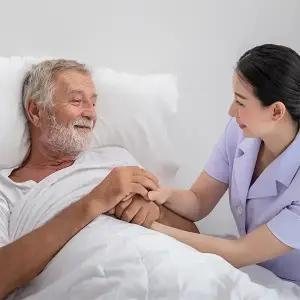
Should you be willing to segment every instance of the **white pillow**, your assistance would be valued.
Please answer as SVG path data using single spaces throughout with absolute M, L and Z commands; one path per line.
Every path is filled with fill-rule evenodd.
M 109 146 L 113 145 L 126 148 L 139 162 L 143 166 L 158 176 L 161 180 L 166 181 L 174 177 L 178 168 L 175 152 L 168 137 L 167 128 L 167 119 L 177 111 L 178 93 L 174 76 L 170 75 L 139 75 L 120 73 L 111 70 L 94 68 L 94 80 L 99 98 L 97 105 L 98 120 L 95 130 L 93 146 Z M 29 138 L 27 124 L 21 101 L 21 96 L 23 81 L 27 72 L 31 68 L 32 64 L 41 61 L 46 58 L 17 57 L 5 58 L 0 58 L 0 124 L 1 128 L 0 137 L 0 169 L 13 167 L 19 165 L 23 160 L 29 148 Z
M 4 58 L 0 57 L 0 64 L 0 126 L 1 130 L 0 135 L 0 169 L 12 167 L 19 165 L 22 161 L 27 153 L 29 145 L 28 142 L 28 131 L 26 119 L 25 117 L 21 100 L 22 88 L 25 75 L 30 68 L 32 64 L 36 62 L 36 59 L 30 58 L 23 59 L 18 57 Z
M 145 168 L 154 173 L 161 179 L 168 180 L 175 175 L 178 168 L 173 147 L 169 139 L 167 130 L 168 120 L 177 110 L 178 93 L 174 76 L 170 75 L 137 75 L 118 72 L 106 69 L 99 69 L 94 72 L 94 80 L 99 96 L 97 107 L 97 112 L 98 118 L 95 130 L 96 135 L 95 138 L 97 146 L 120 146 L 126 148 Z

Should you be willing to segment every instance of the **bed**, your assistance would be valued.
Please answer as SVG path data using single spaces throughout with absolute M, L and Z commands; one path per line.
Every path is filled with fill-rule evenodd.
M 147 300 L 172 299 L 203 299 L 207 300 L 220 299 L 271 299 L 300 299 L 300 288 L 295 284 L 282 281 L 270 272 L 258 266 L 251 266 L 238 271 L 217 255 L 199 253 L 192 248 L 164 235 L 142 227 L 126 223 L 106 215 L 101 215 L 71 239 L 38 276 L 28 285 L 11 294 L 9 299 L 44 300 L 65 299 L 110 299 L 143 299 Z M 107 163 L 111 166 L 130 164 L 130 159 L 125 155 L 129 152 L 138 160 L 139 164 L 156 174 L 162 183 L 172 183 L 179 167 L 178 159 L 169 139 L 167 130 L 168 126 L 167 121 L 177 110 L 178 94 L 175 77 L 169 74 L 143 75 L 127 74 L 105 69 L 95 69 L 93 76 L 101 98 L 100 105 L 97 109 L 98 121 L 91 151 L 115 152 L 112 159 Z M 29 146 L 28 131 L 20 98 L 23 78 L 32 64 L 46 58 L 14 58 L 0 58 L 0 99 L 2 107 L 0 114 L 0 125 L 4 128 L 14 128 L 14 136 L 9 131 L 1 133 L 0 168 L 6 168 L 18 165 L 24 158 Z M 40 226 L 65 207 L 79 198 L 107 175 L 108 165 L 91 168 L 88 178 L 94 178 L 84 184 L 75 186 L 71 193 L 61 181 L 51 182 L 51 178 L 44 180 L 40 186 L 27 196 L 24 202 L 13 208 L 9 228 L 11 242 Z M 80 172 L 74 172 L 72 180 L 80 181 Z M 55 197 L 51 188 L 55 186 Z

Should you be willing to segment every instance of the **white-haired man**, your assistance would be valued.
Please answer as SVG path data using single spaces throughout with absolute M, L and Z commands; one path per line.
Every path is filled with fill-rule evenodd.
M 136 166 L 132 166 L 113 168 L 105 179 L 77 201 L 68 206 L 52 218 L 49 222 L 14 241 L 9 241 L 8 227 L 10 214 L 15 205 L 22 200 L 27 193 L 47 178 L 55 176 L 67 168 L 72 168 L 80 160 L 81 166 L 87 166 L 90 160 L 97 161 L 97 153 L 88 153 L 93 130 L 96 120 L 95 107 L 97 96 L 91 75 L 85 66 L 75 61 L 63 60 L 49 60 L 34 66 L 25 79 L 23 93 L 23 101 L 29 124 L 31 141 L 31 147 L 30 152 L 22 165 L 10 170 L 1 170 L 0 176 L 0 298 L 2 299 L 17 288 L 27 284 L 41 272 L 47 264 L 66 243 L 84 227 L 99 215 L 107 212 L 114 213 L 120 219 L 148 227 L 156 220 L 169 225 L 191 231 L 197 231 L 194 224 L 172 213 L 163 207 L 158 207 L 155 203 L 146 200 L 148 192 L 158 188 L 158 181 L 152 174 Z M 128 161 L 135 162 L 130 157 Z M 80 172 L 85 172 L 83 167 Z

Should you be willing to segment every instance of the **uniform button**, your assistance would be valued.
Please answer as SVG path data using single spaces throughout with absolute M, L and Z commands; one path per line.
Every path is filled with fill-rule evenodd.
M 243 210 L 242 206 L 237 206 L 237 207 L 236 211 L 238 215 L 242 215 L 243 214 Z

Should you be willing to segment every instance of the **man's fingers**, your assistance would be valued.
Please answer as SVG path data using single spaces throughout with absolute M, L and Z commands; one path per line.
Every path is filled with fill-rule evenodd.
M 116 217 L 120 219 L 125 209 L 131 204 L 132 200 L 133 199 L 128 199 L 130 200 L 120 202 L 115 208 L 115 213 Z
M 115 213 L 115 208 L 110 209 L 107 213 L 107 214 L 112 215 L 116 214 Z
M 132 193 L 138 194 L 144 197 L 145 198 L 146 196 L 148 200 L 148 190 L 142 185 L 138 183 L 132 183 Z
M 126 201 L 125 202 L 134 196 L 134 193 L 132 193 L 128 194 L 123 200 L 122 198 L 122 201 Z
M 132 180 L 134 183 L 138 183 L 145 187 L 146 189 L 151 190 L 156 190 L 158 189 L 158 185 L 150 179 L 144 176 L 138 175 L 134 175 L 132 179 Z
M 147 216 L 148 212 L 144 209 L 143 208 L 142 206 L 139 211 L 138 211 L 134 217 L 131 222 L 138 225 L 142 225 L 144 222 Z
M 125 221 L 126 222 L 131 222 L 139 212 L 141 208 L 139 202 L 132 202 L 123 212 L 122 217 L 121 215 L 121 220 Z
M 150 212 L 146 217 L 143 223 L 142 222 L 142 226 L 147 227 L 145 228 L 150 228 L 153 223 L 155 220 L 155 219 L 154 215 Z
M 144 169 L 137 167 L 135 167 L 134 172 L 133 176 L 134 175 L 138 176 L 142 176 L 146 177 L 152 181 L 158 186 L 156 187 L 159 187 L 159 183 L 157 178 L 152 174 Z

